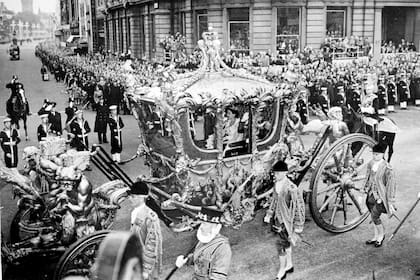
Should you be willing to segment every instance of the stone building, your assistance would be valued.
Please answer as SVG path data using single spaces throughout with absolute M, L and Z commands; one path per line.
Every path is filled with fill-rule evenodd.
M 285 46 L 295 49 L 307 46 L 319 48 L 327 36 L 337 38 L 354 35 L 366 38 L 373 46 L 374 53 L 379 53 L 382 40 L 398 41 L 402 38 L 415 43 L 418 49 L 420 38 L 420 1 L 396 0 L 281 0 L 172 0 L 109 0 L 103 3 L 105 43 L 105 48 L 114 52 L 126 52 L 129 47 L 135 57 L 159 58 L 163 56 L 163 49 L 159 47 L 159 42 L 169 34 L 179 32 L 186 36 L 186 49 L 192 50 L 201 33 L 211 26 L 218 32 L 225 50 L 234 50 L 238 52 L 275 52 Z

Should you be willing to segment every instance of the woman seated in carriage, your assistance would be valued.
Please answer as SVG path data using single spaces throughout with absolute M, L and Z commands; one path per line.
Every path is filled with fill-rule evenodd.
M 240 117 L 239 112 L 236 108 L 232 107 L 228 107 L 225 112 L 226 114 L 226 119 L 224 125 L 224 133 L 223 142 L 225 145 L 241 141 L 243 140 L 243 134 L 240 130 Z

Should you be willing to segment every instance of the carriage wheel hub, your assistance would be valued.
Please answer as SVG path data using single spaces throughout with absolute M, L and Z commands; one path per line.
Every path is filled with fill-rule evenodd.
M 350 188 L 350 187 L 354 186 L 354 183 L 352 179 L 351 175 L 346 173 L 346 174 L 343 175 L 341 181 L 342 186 L 346 188 Z

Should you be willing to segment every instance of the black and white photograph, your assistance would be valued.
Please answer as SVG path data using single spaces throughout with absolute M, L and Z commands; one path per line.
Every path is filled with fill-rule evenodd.
M 397 280 L 420 280 L 420 72 L 420 0 L 9 0 L 0 0 L 0 231 L 1 247 L 0 280 Z

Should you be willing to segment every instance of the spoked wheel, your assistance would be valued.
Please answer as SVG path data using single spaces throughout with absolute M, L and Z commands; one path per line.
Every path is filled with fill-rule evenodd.
M 376 143 L 374 139 L 363 134 L 355 133 L 343 137 L 337 141 L 330 147 L 329 151 L 322 156 L 311 178 L 310 207 L 311 214 L 316 224 L 326 231 L 334 233 L 342 233 L 354 229 L 368 217 L 369 213 L 365 203 L 366 197 L 364 190 L 364 186 L 366 182 L 366 168 L 368 163 L 372 157 L 372 148 Z
M 19 209 L 15 215 L 12 221 L 10 229 L 10 239 L 11 243 L 16 243 L 29 238 L 37 236 L 41 232 L 49 231 L 54 229 L 52 221 L 45 217 L 40 217 L 40 213 L 35 211 L 33 208 L 28 208 L 26 209 Z
M 69 247 L 60 259 L 57 265 L 54 275 L 54 280 L 60 280 L 68 276 L 80 276 L 87 277 L 89 280 L 91 277 L 91 268 L 95 261 L 100 244 L 110 231 L 99 231 L 80 239 Z
M 142 259 L 141 252 L 142 250 L 139 238 L 135 235 L 129 232 L 115 232 L 109 234 L 104 240 L 99 249 L 94 275 L 94 279 L 109 280 L 138 279 L 142 279 Z

